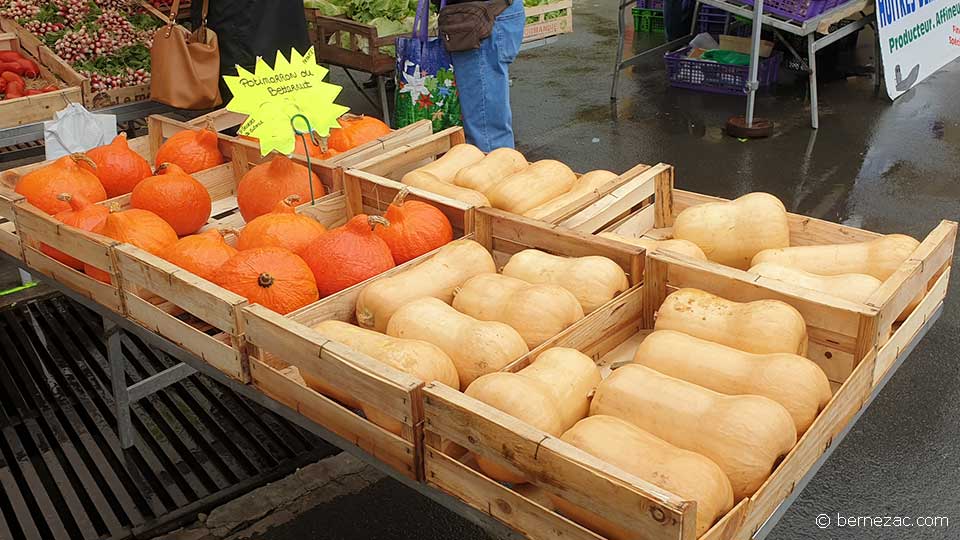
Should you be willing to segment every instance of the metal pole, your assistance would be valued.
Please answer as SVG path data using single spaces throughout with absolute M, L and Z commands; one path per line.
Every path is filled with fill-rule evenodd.
M 762 26 L 763 0 L 755 0 L 753 17 L 753 21 L 749 76 L 749 80 L 747 84 L 748 89 L 746 119 L 746 127 L 750 128 L 753 124 L 755 101 L 755 95 L 759 85 L 758 79 L 759 57 Z
M 128 449 L 134 446 L 132 425 L 130 413 L 130 400 L 125 371 L 125 360 L 122 353 L 122 330 L 113 320 L 103 316 L 104 331 L 107 342 L 107 358 L 110 365 L 117 429 L 122 449 Z
M 611 90 L 611 101 L 616 101 L 617 99 L 619 76 L 620 72 L 623 68 L 622 64 L 623 60 L 623 49 L 625 45 L 625 27 L 623 19 L 624 6 L 629 5 L 629 0 L 618 1 L 617 15 L 618 29 L 618 44 L 616 53 L 615 68 L 613 76 L 613 80 Z

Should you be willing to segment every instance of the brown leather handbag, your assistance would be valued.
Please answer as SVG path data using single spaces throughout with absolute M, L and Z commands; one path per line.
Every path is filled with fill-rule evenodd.
M 496 18 L 511 5 L 513 0 L 485 0 L 481 1 L 464 1 L 453 3 L 447 5 L 441 4 L 438 21 L 439 33 L 448 52 L 460 52 L 478 49 L 481 41 L 488 38 L 492 33 Z
M 219 88 L 220 66 L 220 52 L 216 33 L 207 27 L 208 0 L 203 1 L 201 26 L 191 33 L 174 21 L 179 9 L 180 0 L 173 0 L 170 17 L 166 24 L 155 32 L 151 52 L 151 99 L 180 109 L 199 110 L 212 108 L 222 104 Z

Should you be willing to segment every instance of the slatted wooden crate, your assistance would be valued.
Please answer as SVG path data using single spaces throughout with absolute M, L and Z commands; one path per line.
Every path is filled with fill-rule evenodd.
M 320 9 L 304 8 L 310 40 L 314 47 L 318 63 L 331 64 L 378 75 L 388 74 L 394 71 L 396 63 L 395 56 L 380 49 L 394 46 L 396 38 L 406 34 L 379 36 L 376 27 L 340 17 L 332 17 L 324 16 Z
M 430 384 L 424 388 L 425 482 L 489 514 L 532 538 L 601 538 L 557 513 L 545 491 L 601 515 L 635 533 L 639 539 L 695 540 L 695 504 L 630 475 L 508 415 L 442 385 Z M 691 286 L 745 300 L 765 298 L 784 300 L 806 314 L 809 335 L 865 317 L 783 282 L 761 287 L 742 271 L 719 272 L 711 264 L 663 251 L 647 254 L 643 286 L 622 310 L 628 316 L 622 325 L 599 331 L 586 318 L 530 354 L 555 346 L 574 347 L 593 357 L 603 369 L 631 359 L 638 345 L 651 329 L 654 313 L 668 293 L 680 287 Z M 811 468 L 849 424 L 910 343 L 916 340 L 924 323 L 943 305 L 949 276 L 949 266 L 941 270 L 921 303 L 903 323 L 896 325 L 891 339 L 879 349 L 867 348 L 819 416 L 755 494 L 742 500 L 699 540 L 750 539 L 808 474 Z M 472 455 L 454 451 L 458 446 L 502 465 L 510 465 L 526 473 L 538 489 L 517 489 L 495 482 L 476 469 Z M 856 342 L 871 342 L 873 325 L 863 325 L 859 330 Z M 880 310 L 874 310 L 872 317 L 880 317 Z
M 545 39 L 562 34 L 573 32 L 573 5 L 572 0 L 561 0 L 561 1 L 525 8 L 525 14 L 527 21 L 524 28 L 523 43 Z
M 356 177 L 396 188 L 401 185 L 400 180 L 406 173 L 440 157 L 452 147 L 465 142 L 465 135 L 461 127 L 452 127 L 412 143 L 403 145 L 364 161 L 352 164 L 345 172 L 346 177 Z M 543 218 L 542 222 L 557 223 L 588 207 L 603 197 L 615 193 L 626 193 L 633 197 L 633 188 L 643 180 L 636 180 L 650 169 L 649 165 L 639 164 L 611 181 Z M 440 195 L 430 195 L 436 198 Z
M 0 103 L 0 127 L 5 128 L 53 119 L 55 112 L 62 110 L 71 103 L 78 103 L 82 99 L 80 87 L 68 84 L 54 73 L 48 65 L 58 65 L 59 59 L 44 47 L 34 56 L 21 45 L 19 37 L 13 33 L 2 33 L 0 37 L 0 50 L 19 52 L 35 61 L 40 69 L 40 86 L 51 84 L 59 86 L 59 90 L 38 95 L 4 100 Z
M 821 326 L 810 336 L 811 358 L 822 367 L 835 387 L 843 383 L 856 366 L 857 360 L 881 346 L 889 339 L 892 325 L 917 294 L 932 289 L 937 278 L 951 262 L 957 226 L 955 222 L 943 221 L 925 238 L 914 252 L 865 304 L 858 304 L 824 293 L 810 291 L 812 303 L 800 311 L 809 321 L 817 315 L 817 305 L 836 307 L 852 314 L 842 324 Z M 638 187 L 639 192 L 628 198 L 622 193 L 612 193 L 574 215 L 560 222 L 561 226 L 588 233 L 613 232 L 622 236 L 659 240 L 671 237 L 673 220 L 682 210 L 690 206 L 722 199 L 673 188 L 673 173 L 662 171 L 655 184 Z M 868 241 L 883 236 L 877 233 L 796 214 L 789 213 L 790 244 L 795 246 Z M 783 282 L 713 263 L 706 263 L 715 273 L 724 275 L 733 273 L 764 287 L 772 287 Z M 862 334 L 860 324 L 872 325 L 869 332 Z M 632 203 L 643 198 L 641 204 Z
M 247 341 L 262 352 L 260 358 L 250 358 L 252 383 L 263 391 L 352 442 L 411 478 L 422 478 L 422 389 L 424 382 L 324 338 L 311 327 L 325 320 L 338 320 L 355 323 L 355 305 L 360 292 L 368 283 L 417 266 L 430 257 L 430 253 L 335 295 L 284 317 L 258 306 L 245 307 L 243 315 Z M 558 230 L 539 222 L 518 218 L 497 210 L 481 209 L 476 212 L 476 234 L 470 236 L 491 251 L 499 266 L 512 254 L 530 247 L 566 256 L 605 255 L 621 265 L 636 286 L 642 271 L 642 250 L 604 240 Z M 306 387 L 303 382 L 287 376 L 290 365 L 314 378 L 351 395 L 361 403 L 377 408 L 402 425 L 400 433 L 392 433 L 355 414 L 336 402 Z M 639 289 L 635 286 L 588 316 L 595 328 L 602 330 L 618 325 L 630 310 L 639 311 Z

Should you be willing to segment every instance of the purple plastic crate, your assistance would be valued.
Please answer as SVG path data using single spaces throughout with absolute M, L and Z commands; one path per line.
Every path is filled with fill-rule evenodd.
M 689 47 L 677 51 L 665 53 L 664 58 L 670 86 L 707 92 L 740 95 L 746 94 L 746 84 L 749 78 L 749 66 L 740 66 L 724 64 L 705 60 L 687 58 Z M 761 59 L 758 69 L 758 79 L 760 87 L 768 87 L 774 85 L 777 81 L 782 53 L 775 51 L 770 57 Z
M 824 12 L 850 0 L 764 0 L 764 12 L 776 14 L 797 21 L 805 21 L 811 19 Z M 741 0 L 745 5 L 754 6 L 753 0 Z
M 701 5 L 698 17 L 698 21 L 699 31 L 716 35 L 723 32 L 727 16 L 727 12 L 715 7 L 705 5 Z
M 664 0 L 637 0 L 637 4 L 636 7 L 642 9 L 655 9 L 662 10 L 664 6 Z

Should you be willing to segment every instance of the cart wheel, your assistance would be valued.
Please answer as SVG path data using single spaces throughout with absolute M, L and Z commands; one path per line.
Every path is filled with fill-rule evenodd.
M 728 135 L 739 138 L 764 138 L 773 135 L 773 123 L 767 119 L 761 118 L 754 118 L 751 126 L 747 127 L 745 116 L 735 116 L 729 118 L 726 124 L 726 131 Z

